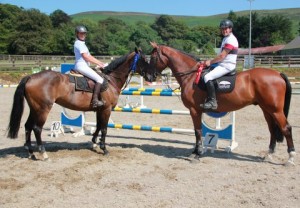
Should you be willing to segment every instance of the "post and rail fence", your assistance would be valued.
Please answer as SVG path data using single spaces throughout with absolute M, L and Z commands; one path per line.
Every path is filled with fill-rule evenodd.
M 74 62 L 74 56 L 66 56 L 44 55 L 0 55 L 0 71 L 3 72 L 31 71 L 38 68 L 38 69 L 43 70 L 48 69 L 52 69 L 60 66 L 61 63 L 70 63 Z M 300 55 L 254 55 L 254 66 L 257 67 L 283 68 L 300 68 Z M 94 56 L 97 58 L 105 62 L 109 62 L 120 56 Z M 240 55 L 237 61 L 238 62 L 237 67 L 239 69 L 243 69 L 245 59 L 248 57 Z M 202 60 L 214 57 L 212 56 L 206 56 L 202 55 L 198 57 Z

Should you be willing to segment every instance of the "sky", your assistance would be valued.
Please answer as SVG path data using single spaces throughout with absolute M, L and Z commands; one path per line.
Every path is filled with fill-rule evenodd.
M 85 0 L 81 1 L 77 0 L 0 0 L 0 3 L 16 5 L 25 9 L 30 9 L 32 8 L 37 9 L 48 15 L 58 9 L 59 9 L 70 15 L 82 12 L 93 11 L 105 11 L 128 12 L 138 12 L 155 14 L 176 15 L 199 16 L 208 16 L 218 14 L 225 14 L 231 11 L 235 12 L 247 10 L 250 10 L 250 0 L 210 0 L 206 1 L 202 0 Z M 267 10 L 289 8 L 300 8 L 300 0 L 251 0 L 251 10 Z

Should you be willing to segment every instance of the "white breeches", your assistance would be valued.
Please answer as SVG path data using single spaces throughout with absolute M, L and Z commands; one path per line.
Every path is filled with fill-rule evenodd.
M 93 69 L 89 67 L 86 63 L 82 62 L 79 62 L 75 64 L 75 70 L 76 70 L 87 77 L 95 81 L 96 82 L 101 83 L 102 85 L 103 81 L 103 78 L 96 73 Z
M 209 81 L 214 80 L 228 73 L 229 73 L 235 69 L 236 65 L 234 64 L 224 64 L 222 63 L 218 65 L 211 71 L 204 76 L 204 82 L 207 83 Z

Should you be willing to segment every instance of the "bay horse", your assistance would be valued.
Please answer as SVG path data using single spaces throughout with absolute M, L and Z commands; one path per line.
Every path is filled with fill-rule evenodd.
M 289 156 L 287 164 L 294 164 L 295 150 L 292 137 L 292 129 L 287 119 L 290 105 L 291 95 L 291 85 L 286 75 L 272 69 L 262 68 L 253 68 L 253 69 L 241 72 L 236 75 L 236 80 L 235 87 L 232 92 L 228 93 L 217 94 L 218 107 L 214 112 L 228 112 L 237 110 L 245 107 L 249 105 L 258 105 L 262 110 L 270 132 L 270 141 L 268 153 L 264 159 L 270 158 L 275 149 L 276 142 L 283 142 L 283 135 L 286 139 Z M 201 137 L 202 133 L 201 124 L 201 118 L 204 111 L 200 106 L 205 100 L 207 96 L 206 91 L 202 90 L 193 83 L 196 77 L 198 66 L 201 64 L 191 55 L 168 46 L 158 44 L 154 42 L 149 42 L 153 48 L 151 55 L 148 72 L 152 74 L 152 78 L 156 79 L 157 74 L 161 73 L 165 68 L 169 67 L 172 71 L 181 88 L 181 98 L 185 107 L 189 109 L 195 132 L 196 141 L 194 151 L 191 155 L 198 160 L 202 152 L 203 146 Z
M 26 76 L 21 80 L 15 92 L 13 102 L 7 134 L 8 138 L 17 138 L 24 109 L 24 97 L 29 105 L 30 112 L 27 120 L 25 124 L 25 146 L 29 153 L 29 158 L 36 159 L 33 153 L 33 148 L 31 144 L 31 133 L 34 132 L 36 139 L 39 152 L 43 160 L 49 159 L 41 138 L 42 129 L 46 121 L 48 115 L 54 103 L 69 109 L 79 111 L 96 111 L 96 130 L 93 134 L 92 141 L 95 147 L 100 129 L 101 131 L 101 138 L 98 146 L 103 150 L 105 156 L 109 153 L 104 142 L 107 134 L 107 127 L 112 108 L 116 106 L 122 88 L 131 73 L 136 72 L 144 76 L 146 80 L 148 79 L 145 70 L 148 65 L 145 55 L 141 51 L 136 48 L 135 51 L 116 59 L 102 70 L 108 79 L 108 89 L 100 95 L 107 101 L 105 105 L 97 109 L 93 109 L 91 105 L 92 92 L 76 91 L 75 84 L 70 82 L 68 75 L 48 70 Z

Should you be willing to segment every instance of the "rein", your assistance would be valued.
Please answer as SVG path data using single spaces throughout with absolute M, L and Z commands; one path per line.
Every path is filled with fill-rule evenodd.
M 193 69 L 195 70 L 182 72 L 177 72 L 172 75 L 176 76 L 180 76 L 179 77 L 188 75 L 198 71 L 198 69 Z
M 118 90 L 119 93 L 125 89 L 128 85 L 130 82 L 132 77 L 136 70 L 138 61 L 140 57 L 140 56 L 137 52 L 134 57 L 134 59 L 130 66 L 130 71 L 129 73 L 122 72 L 124 73 L 121 73 L 126 75 L 128 74 L 129 78 L 129 80 L 127 77 L 127 81 L 126 79 L 125 83 L 121 89 L 120 90 L 114 82 L 110 82 L 113 86 L 114 88 Z M 116 79 L 122 80 L 122 76 L 120 76 L 116 77 L 118 76 L 107 75 L 110 76 Z
M 177 76 L 179 76 L 180 77 L 188 75 L 198 71 L 198 69 L 193 69 L 195 70 L 190 70 L 192 71 L 188 70 L 183 72 L 178 72 L 172 74 L 176 77 Z M 157 66 L 158 60 L 164 65 L 167 67 L 168 65 L 165 63 L 163 61 L 160 54 L 161 54 L 161 51 L 159 47 L 158 46 L 157 51 L 158 56 L 156 56 L 156 64 Z M 157 70 L 156 71 L 156 66 L 155 68 L 155 74 Z

